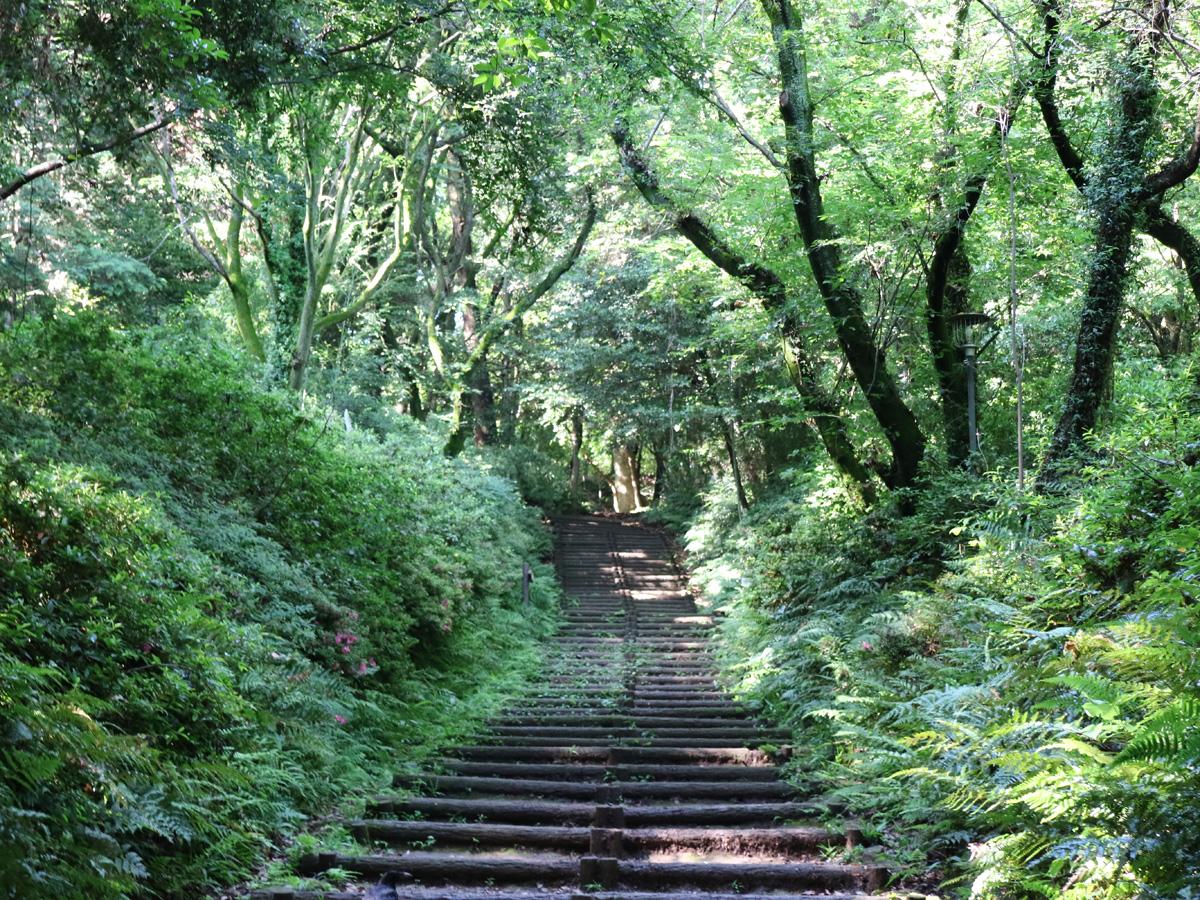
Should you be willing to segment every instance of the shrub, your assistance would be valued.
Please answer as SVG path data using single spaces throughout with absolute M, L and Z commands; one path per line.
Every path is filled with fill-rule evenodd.
M 863 819 L 896 868 L 908 875 L 945 878 L 945 889 L 976 897 L 1055 896 L 1072 898 L 1192 896 L 1200 886 L 1200 842 L 1190 824 L 1200 793 L 1200 625 L 1196 610 L 1200 530 L 1200 469 L 1194 462 L 1195 435 L 1180 427 L 1184 415 L 1126 422 L 1063 495 L 1019 496 L 1006 483 L 937 475 L 913 514 L 901 517 L 882 509 L 864 517 L 846 498 L 809 475 L 757 505 L 742 519 L 711 499 L 688 532 L 697 585 L 729 612 L 722 631 L 724 654 L 737 689 L 799 732 L 794 776 L 831 804 Z
M 468 729 L 496 700 L 503 679 L 532 664 L 531 642 L 550 628 L 555 596 L 551 577 L 537 578 L 531 608 L 520 606 L 520 563 L 544 556 L 548 539 L 507 480 L 449 460 L 420 428 L 402 429 L 381 438 L 345 431 L 317 405 L 297 412 L 294 398 L 262 390 L 239 358 L 195 337 L 196 326 L 121 333 L 94 314 L 24 324 L 0 344 L 0 808 L 0 885 L 19 896 L 179 895 L 246 877 L 277 840 L 308 815 L 346 803 L 384 782 L 399 751 L 412 758 L 456 729 Z

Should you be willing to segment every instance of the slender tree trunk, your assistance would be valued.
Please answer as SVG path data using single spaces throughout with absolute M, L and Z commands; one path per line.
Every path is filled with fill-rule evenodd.
M 577 407 L 572 410 L 571 418 L 572 432 L 572 444 L 569 481 L 570 492 L 573 496 L 578 494 L 582 481 L 581 457 L 583 442 L 583 420 L 582 411 Z
M 288 385 L 291 390 L 300 391 L 304 385 L 307 368 L 311 357 L 316 313 L 316 300 L 307 289 L 303 303 L 297 328 L 295 348 L 289 367 Z
M 408 390 L 408 411 L 410 416 L 417 421 L 422 422 L 426 421 L 428 413 L 427 407 L 423 403 L 421 388 L 415 373 L 411 373 L 407 376 Z
M 732 476 L 734 482 L 737 501 L 740 509 L 744 511 L 749 509 L 749 503 L 745 492 L 740 464 L 738 460 L 733 426 L 728 420 L 722 419 L 723 437 Z
M 655 465 L 655 476 L 651 504 L 656 505 L 660 503 L 666 495 L 668 474 L 667 469 L 668 464 L 666 452 L 656 443 L 652 448 Z
M 633 477 L 634 490 L 638 508 L 640 508 L 644 505 L 641 491 L 642 479 L 642 444 L 639 442 L 630 447 L 631 466 Z
M 796 353 L 792 343 L 785 337 L 781 342 L 785 366 L 790 380 L 803 400 L 814 427 L 828 455 L 838 469 L 855 483 L 864 501 L 872 505 L 877 498 L 870 472 L 857 456 L 857 450 L 849 438 L 841 410 L 819 386 L 815 370 L 808 359 Z

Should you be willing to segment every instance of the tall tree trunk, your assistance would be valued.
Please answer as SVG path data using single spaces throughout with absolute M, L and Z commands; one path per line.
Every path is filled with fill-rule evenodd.
M 809 90 L 802 21 L 796 14 L 790 0 L 760 0 L 770 22 L 773 41 L 776 47 L 782 84 L 779 105 L 785 129 L 787 153 L 787 173 L 793 208 L 813 274 L 835 328 L 839 346 L 892 450 L 892 463 L 885 479 L 890 486 L 900 488 L 914 485 L 925 451 L 925 436 L 906 402 L 865 317 L 859 294 L 843 271 L 838 235 L 825 214 L 814 156 L 813 113 Z
M 1059 0 L 1039 0 L 1045 45 L 1038 57 L 1043 67 L 1032 89 L 1053 146 L 1067 175 L 1088 200 L 1093 223 L 1093 247 L 1068 394 L 1038 480 L 1043 486 L 1054 482 L 1064 473 L 1068 456 L 1080 445 L 1086 433 L 1094 427 L 1110 386 L 1119 318 L 1132 246 L 1132 232 L 1140 223 L 1150 235 L 1175 252 L 1182 262 L 1194 295 L 1200 300 L 1200 241 L 1160 209 L 1163 192 L 1190 177 L 1200 161 L 1200 121 L 1188 149 L 1155 174 L 1146 174 L 1145 145 L 1154 125 L 1158 92 L 1154 68 L 1161 44 L 1165 40 L 1170 8 L 1166 0 L 1149 0 L 1140 16 L 1122 64 L 1113 71 L 1114 82 L 1120 85 L 1117 119 L 1109 131 L 1107 151 L 1090 179 L 1082 155 L 1075 149 L 1059 114 L 1055 94 L 1060 46 Z
M 641 507 L 630 446 L 619 442 L 613 448 L 613 470 L 612 483 L 614 511 L 621 513 L 633 513 Z
M 452 458 L 459 456 L 465 448 L 467 437 L 473 430 L 467 416 L 471 401 L 469 389 L 455 386 L 452 390 L 452 402 L 449 426 L 449 435 L 443 450 L 445 456 Z
M 967 311 L 970 262 L 961 244 L 952 254 L 944 282 L 930 278 L 926 283 L 926 322 L 931 354 L 937 377 L 942 412 L 947 461 L 953 466 L 961 465 L 968 459 L 970 442 L 967 414 L 967 379 L 961 351 L 954 338 L 952 322 L 954 316 Z
M 870 472 L 859 458 L 846 428 L 842 413 L 830 396 L 820 388 L 816 371 L 808 358 L 796 352 L 794 344 L 785 337 L 781 341 L 784 362 L 789 378 L 803 400 L 808 414 L 828 455 L 836 467 L 856 483 L 863 500 L 872 505 L 876 499 L 875 485 L 872 481 Z
M 415 373 L 410 373 L 406 376 L 408 388 L 408 414 L 417 421 L 425 422 L 429 411 L 423 402 L 421 387 Z
M 772 269 L 742 257 L 693 211 L 678 209 L 662 191 L 657 177 L 647 161 L 634 145 L 623 122 L 616 121 L 611 134 L 638 190 L 650 205 L 673 214 L 675 229 L 715 265 L 758 297 L 769 311 L 782 318 L 781 335 L 785 361 L 793 384 L 832 460 L 841 472 L 854 481 L 865 499 L 872 503 L 874 492 L 869 471 L 859 461 L 836 401 L 825 391 L 816 375 L 817 365 L 804 346 L 804 326 L 798 318 L 783 280 Z
M 297 326 L 295 348 L 290 362 L 288 376 L 288 387 L 294 391 L 299 391 L 303 388 L 308 365 L 311 358 L 316 312 L 316 299 L 312 296 L 310 291 L 306 291 Z

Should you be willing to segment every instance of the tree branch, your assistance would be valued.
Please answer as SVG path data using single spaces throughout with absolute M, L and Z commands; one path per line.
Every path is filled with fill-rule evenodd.
M 81 159 L 117 148 L 153 133 L 167 126 L 173 121 L 175 113 L 172 113 L 101 144 L 84 143 L 73 152 L 64 156 L 60 159 L 45 161 L 28 169 L 0 188 L 0 201 L 4 201 L 29 183 Z
M 1187 149 L 1158 172 L 1148 177 L 1139 193 L 1142 199 L 1149 199 L 1159 195 L 1167 190 L 1180 184 L 1192 175 L 1200 164 L 1200 111 L 1196 118 L 1191 142 Z
M 593 197 L 589 194 L 587 200 L 587 210 L 579 232 L 571 248 L 559 258 L 540 280 L 503 315 L 489 322 L 480 334 L 478 343 L 458 370 L 461 377 L 465 378 L 479 361 L 486 355 L 496 338 L 509 326 L 523 317 L 541 298 L 547 294 L 574 265 L 582 253 L 598 216 L 598 210 Z

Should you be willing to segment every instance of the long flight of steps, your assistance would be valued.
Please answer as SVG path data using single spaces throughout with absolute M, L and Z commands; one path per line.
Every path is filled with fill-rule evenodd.
M 429 774 L 396 777 L 397 794 L 373 801 L 366 818 L 347 823 L 361 844 L 381 849 L 363 856 L 321 852 L 300 862 L 300 874 L 315 875 L 335 867 L 356 874 L 359 890 L 324 894 L 275 887 L 256 896 L 276 900 L 374 898 L 531 900 L 536 897 L 650 900 L 721 898 L 857 897 L 882 888 L 888 877 L 883 866 L 822 862 L 822 849 L 855 843 L 856 832 L 835 833 L 812 822 L 817 811 L 780 778 L 776 765 L 789 735 L 762 725 L 718 689 L 705 639 L 712 624 L 683 589 L 665 540 L 658 532 L 618 517 L 574 517 L 556 522 L 556 557 L 569 604 L 539 684 L 468 745 L 451 749 Z

